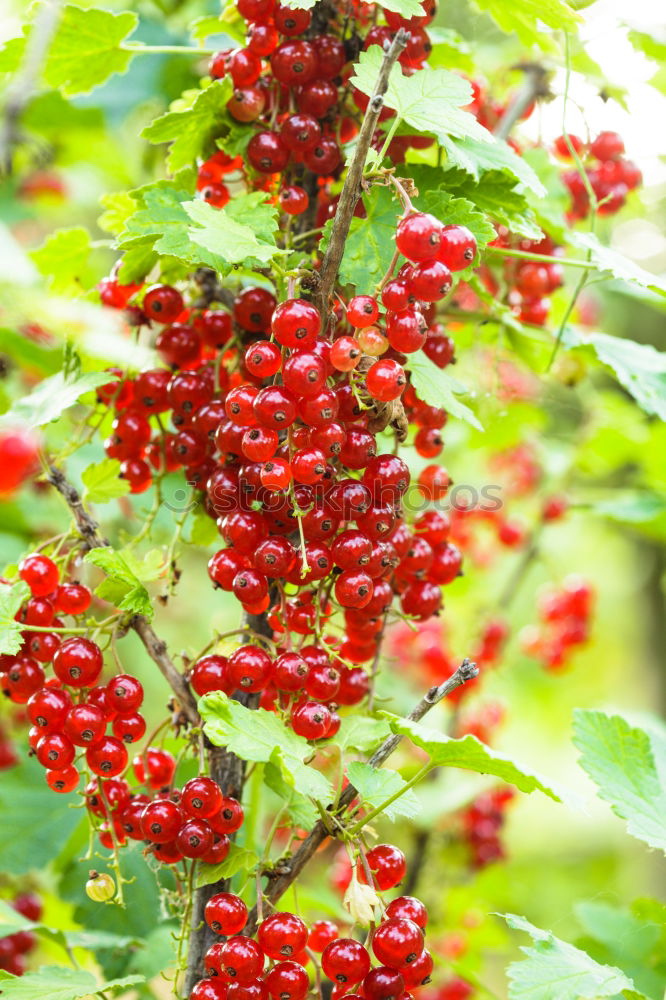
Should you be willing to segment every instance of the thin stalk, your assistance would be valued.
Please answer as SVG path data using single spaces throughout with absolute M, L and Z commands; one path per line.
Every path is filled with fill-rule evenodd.
M 388 798 L 381 804 L 374 808 L 355 824 L 347 831 L 350 836 L 354 837 L 358 835 L 366 825 L 379 815 L 391 804 L 403 795 L 406 791 L 410 789 L 420 782 L 436 765 L 429 761 L 427 764 L 423 765 L 413 777 L 402 786 L 402 788 Z

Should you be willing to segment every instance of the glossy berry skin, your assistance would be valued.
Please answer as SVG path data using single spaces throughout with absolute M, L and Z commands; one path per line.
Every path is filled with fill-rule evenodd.
M 39 762 L 43 767 L 56 770 L 61 770 L 69 766 L 74 759 L 75 753 L 74 746 L 67 736 L 61 733 L 47 733 L 41 737 L 36 747 L 36 755 Z
M 254 135 L 247 147 L 247 156 L 250 163 L 258 172 L 271 174 L 281 172 L 286 166 L 290 155 L 289 151 L 278 134 L 270 131 L 263 131 Z
M 382 402 L 388 402 L 399 398 L 402 394 L 407 383 L 404 369 L 397 362 L 390 359 L 383 359 L 374 363 L 367 373 L 366 378 L 366 387 L 371 397 Z
M 93 705 L 85 703 L 81 703 L 71 708 L 64 723 L 64 732 L 75 746 L 85 747 L 94 745 L 102 739 L 105 734 L 107 720 L 103 711 L 99 708 Z
M 230 834 L 236 832 L 242 825 L 244 817 L 244 811 L 242 806 L 238 800 L 230 796 L 222 796 L 219 806 L 215 813 L 209 817 L 209 822 L 217 834 Z
M 431 980 L 431 975 L 434 965 L 433 959 L 431 953 L 425 948 L 422 953 L 412 962 L 408 965 L 402 967 L 401 972 L 406 988 L 414 988 L 428 984 Z
M 426 927 L 428 920 L 428 914 L 425 905 L 415 897 L 411 896 L 400 896 L 390 902 L 386 908 L 385 915 L 389 918 L 405 918 L 411 920 L 423 929 Z
M 384 845 L 373 847 L 366 855 L 368 865 L 373 874 L 376 885 L 382 891 L 397 886 L 406 874 L 406 860 L 403 852 L 393 845 Z M 360 874 L 361 881 L 365 881 L 365 873 Z
M 246 350 L 244 357 L 245 366 L 250 374 L 262 379 L 270 377 L 279 371 L 282 363 L 282 358 L 280 350 L 276 344 L 266 341 L 250 345 Z
M 294 732 L 308 740 L 318 740 L 326 737 L 331 723 L 331 713 L 327 707 L 316 702 L 307 701 L 294 708 L 291 714 L 291 724 Z
M 247 645 L 239 647 L 229 658 L 228 665 L 230 684 L 236 688 L 252 692 L 262 690 L 268 680 L 272 665 L 270 656 L 264 650 L 254 646 Z
M 240 933 L 247 923 L 248 915 L 248 908 L 240 897 L 232 893 L 223 892 L 215 895 L 206 903 L 204 916 L 207 924 L 216 933 L 228 937 Z
M 390 918 L 381 923 L 375 932 L 372 939 L 372 947 L 375 955 L 379 961 L 396 969 L 400 969 L 412 963 L 420 956 L 424 949 L 424 937 L 421 928 L 409 919 L 401 918 Z
M 355 328 L 360 329 L 371 326 L 376 322 L 379 314 L 378 306 L 376 301 L 373 297 L 365 295 L 361 295 L 353 298 L 349 301 L 347 308 L 347 319 Z
M 210 851 L 214 842 L 214 832 L 204 819 L 188 819 L 180 828 L 175 839 L 176 846 L 183 856 L 192 859 L 200 859 Z
M 307 350 L 313 347 L 321 328 L 321 318 L 317 309 L 310 303 L 302 299 L 289 299 L 279 305 L 273 314 L 271 324 L 272 332 L 276 339 L 282 346 Z
M 58 586 L 55 596 L 55 610 L 61 613 L 74 616 L 82 614 L 87 611 L 90 606 L 92 596 L 90 591 L 87 587 L 74 583 L 63 583 Z
M 309 197 L 306 191 L 301 187 L 297 185 L 289 185 L 282 188 L 279 195 L 278 199 L 281 209 L 288 214 L 294 216 L 302 214 L 308 208 L 309 202 Z
M 180 291 L 168 285 L 153 285 L 146 292 L 142 304 L 142 310 L 149 319 L 165 324 L 173 323 L 183 311 L 184 304 Z
M 227 984 L 217 979 L 204 979 L 196 983 L 192 989 L 189 1000 L 227 1000 Z
M 265 983 L 273 1000 L 302 1000 L 308 993 L 310 986 L 309 976 L 301 964 L 294 961 L 283 961 L 277 963 L 266 976 Z
M 341 938 L 330 943 L 323 951 L 321 961 L 322 969 L 327 977 L 336 983 L 353 985 L 361 982 L 370 971 L 370 957 L 366 949 L 353 939 Z
M 60 794 L 67 794 L 73 792 L 78 786 L 80 777 L 79 772 L 75 766 L 69 766 L 60 770 L 47 770 L 46 775 L 46 779 L 47 783 L 52 790 Z
M 396 247 L 410 261 L 418 262 L 432 259 L 437 255 L 441 240 L 442 224 L 432 215 L 425 213 L 413 213 L 400 220 L 396 234 Z
M 459 225 L 445 225 L 442 229 L 440 246 L 436 257 L 452 272 L 461 271 L 473 263 L 477 250 L 477 240 L 467 227 Z
M 189 780 L 184 786 L 181 793 L 180 805 L 184 812 L 193 817 L 206 818 L 214 815 L 220 808 L 223 798 L 221 789 L 213 779 L 205 776 L 200 776 Z
M 33 597 L 44 597 L 56 591 L 59 581 L 59 572 L 55 563 L 47 556 L 40 554 L 34 554 L 26 557 L 19 563 L 19 577 L 29 585 Z
M 141 830 L 144 837 L 154 843 L 163 844 L 174 840 L 183 823 L 183 813 L 177 804 L 168 800 L 158 799 L 146 805 L 140 820 Z
M 126 714 L 137 710 L 142 704 L 144 695 L 143 687 L 137 678 L 128 674 L 118 674 L 107 683 L 107 702 L 113 710 L 121 714 Z
M 62 683 L 75 688 L 91 687 L 97 682 L 103 666 L 103 660 L 100 648 L 90 640 L 83 637 L 76 636 L 64 640 L 56 651 L 53 661 L 54 672 Z
M 318 121 L 314 116 L 300 113 L 289 116 L 282 125 L 280 133 L 283 142 L 291 152 L 303 153 L 315 146 L 320 139 L 322 132 Z
M 329 920 L 320 920 L 315 922 L 311 925 L 307 943 L 309 948 L 318 953 L 322 953 L 329 943 L 337 939 L 339 933 L 337 925 Z
M 239 936 L 233 936 L 223 943 L 219 951 L 220 975 L 227 983 L 237 982 L 245 984 L 259 977 L 263 969 L 264 961 L 264 955 L 259 945 L 250 938 Z
M 27 704 L 27 713 L 30 720 L 34 725 L 43 728 L 62 729 L 72 704 L 72 699 L 68 692 L 60 688 L 42 687 L 29 698 Z
M 287 912 L 279 912 L 271 915 L 260 924 L 258 930 L 258 940 L 261 947 L 269 958 L 279 961 L 298 953 L 306 946 L 308 934 L 307 927 L 299 917 Z
M 385 966 L 380 966 L 371 970 L 363 981 L 363 993 L 367 1000 L 398 1000 L 403 995 L 405 986 L 403 977 L 396 969 Z
M 86 760 L 91 770 L 96 774 L 106 778 L 117 776 L 124 771 L 128 763 L 128 755 L 124 744 L 114 737 L 106 736 L 86 751 Z

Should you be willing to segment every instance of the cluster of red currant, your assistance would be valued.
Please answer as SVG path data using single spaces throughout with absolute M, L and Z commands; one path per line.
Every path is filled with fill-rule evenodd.
M 588 144 L 576 135 L 559 136 L 554 142 L 555 154 L 564 159 L 572 159 L 572 148 L 583 163 L 587 177 L 587 183 L 578 169 L 571 169 L 563 173 L 562 178 L 571 195 L 572 202 L 568 214 L 569 221 L 573 223 L 587 217 L 591 210 L 589 188 L 593 191 L 598 204 L 597 211 L 599 215 L 608 216 L 616 213 L 624 206 L 628 193 L 642 184 L 642 174 L 637 165 L 624 156 L 625 146 L 622 137 L 615 131 L 602 131 Z
M 462 836 L 469 849 L 471 866 L 478 869 L 505 857 L 500 835 L 505 818 L 505 809 L 515 796 L 515 790 L 509 786 L 503 786 L 479 796 L 464 812 L 461 817 Z
M 26 970 L 26 957 L 35 947 L 37 943 L 37 936 L 29 930 L 23 930 L 0 938 L 0 970 L 4 970 L 14 976 L 22 976 Z M 41 918 L 43 909 L 41 900 L 34 892 L 24 892 L 8 901 L 13 909 L 27 919 L 33 922 L 38 922 Z
M 310 977 L 306 967 L 311 962 L 332 981 L 331 995 L 332 999 L 393 1000 L 411 997 L 409 991 L 429 983 L 434 960 L 425 947 L 425 930 L 428 919 L 426 907 L 415 897 L 401 896 L 382 906 L 382 919 L 373 931 L 368 947 L 349 937 L 341 937 L 339 927 L 330 920 L 317 920 L 310 928 L 294 913 L 278 912 L 261 921 L 254 937 L 243 935 L 248 919 L 248 910 L 241 898 L 233 893 L 224 892 L 214 895 L 206 905 L 205 918 L 211 930 L 227 939 L 210 947 L 205 958 L 206 977 L 194 987 L 190 1000 L 302 1000 L 310 990 Z M 404 854 L 392 845 L 379 845 L 366 853 L 365 864 L 357 863 L 358 878 L 367 883 L 366 869 L 379 892 L 395 887 L 404 877 L 406 868 Z M 379 964 L 372 967 L 371 951 Z
M 548 670 L 557 671 L 567 666 L 575 649 L 586 642 L 589 637 L 590 618 L 593 610 L 594 594 L 591 584 L 577 576 L 573 576 L 566 579 L 560 588 L 547 590 L 540 597 L 538 605 L 540 625 L 530 625 L 522 629 L 519 637 L 522 649 L 528 655 L 541 661 Z
M 180 789 L 173 785 L 176 763 L 172 755 L 163 749 L 149 747 L 133 759 L 132 768 L 135 779 L 147 789 L 148 794 L 133 790 L 124 778 L 107 779 L 101 782 L 94 778 L 85 789 L 86 803 L 90 813 L 103 821 L 100 830 L 100 841 L 104 847 L 122 847 L 128 840 L 143 841 L 154 858 L 164 864 L 177 864 L 186 858 L 209 864 L 220 864 L 228 854 L 230 843 L 229 837 L 239 829 L 243 821 L 243 808 L 235 798 L 223 795 L 217 783 L 205 775 L 192 778 Z

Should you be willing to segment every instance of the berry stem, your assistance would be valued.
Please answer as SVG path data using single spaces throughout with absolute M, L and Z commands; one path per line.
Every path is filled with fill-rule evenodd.
M 589 261 L 538 254 L 497 246 L 487 245 L 485 252 L 497 254 L 507 257 L 536 262 L 540 264 L 546 264 L 551 263 L 583 269 L 589 269 L 590 265 Z
M 320 819 L 313 827 L 298 849 L 292 855 L 284 857 L 275 867 L 284 872 L 270 881 L 264 893 L 264 899 L 274 905 L 293 883 L 329 835 L 325 824 Z M 465 658 L 455 672 L 442 685 L 431 687 L 415 706 L 407 717 L 411 721 L 419 721 L 440 701 L 457 688 L 478 675 L 476 664 Z M 402 736 L 398 734 L 387 737 L 367 762 L 373 767 L 380 767 L 394 751 L 402 740 Z M 339 799 L 339 809 L 346 809 L 358 795 L 358 791 L 353 785 L 348 784 Z M 256 907 L 250 914 L 244 933 L 251 934 L 257 924 Z
M 436 765 L 429 761 L 409 780 L 395 793 L 388 798 L 382 803 L 374 808 L 350 828 L 347 831 L 350 836 L 354 837 L 358 835 L 366 825 L 383 812 L 391 804 L 399 798 L 407 791 L 424 779 L 427 775 Z
M 409 34 L 401 28 L 384 54 L 376 84 L 368 104 L 334 217 L 330 240 L 320 268 L 320 284 L 318 296 L 319 307 L 323 318 L 328 316 L 329 302 L 342 258 L 355 207 L 361 195 L 361 184 L 367 155 L 383 105 L 383 97 L 387 90 L 391 71 L 408 42 Z

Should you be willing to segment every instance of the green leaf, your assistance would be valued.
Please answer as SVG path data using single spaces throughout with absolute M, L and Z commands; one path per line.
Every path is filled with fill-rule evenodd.
M 513 233 L 532 239 L 540 239 L 543 234 L 527 201 L 525 194 L 516 189 L 516 178 L 506 170 L 492 169 L 484 172 L 479 183 L 463 171 L 449 171 L 444 176 L 444 192 L 451 191 L 472 203 L 478 213 L 484 213 L 510 228 Z M 485 227 L 492 229 L 493 235 L 484 240 L 484 245 L 496 237 L 496 233 L 482 215 Z
M 81 278 L 87 267 L 91 250 L 89 232 L 81 227 L 57 230 L 48 236 L 42 245 L 30 254 L 40 273 L 47 277 L 49 285 L 55 293 L 81 294 L 84 289 Z
M 547 194 L 545 187 L 527 160 L 520 156 L 505 142 L 494 139 L 490 142 L 468 137 L 461 139 L 450 136 L 440 136 L 439 140 L 447 154 L 447 163 L 452 167 L 460 168 L 479 181 L 486 172 L 493 170 L 507 170 L 522 184 L 541 198 Z M 445 187 L 447 182 L 445 174 L 444 179 Z
M 225 26 L 219 16 L 211 15 L 198 17 L 190 23 L 189 28 L 190 33 L 193 39 L 198 42 L 202 42 L 206 39 L 211 36 L 225 33 Z
M 140 245 L 142 256 L 153 251 L 175 257 L 192 266 L 207 265 L 226 274 L 232 265 L 245 263 L 249 265 L 267 263 L 278 251 L 274 235 L 277 227 L 275 207 L 268 204 L 268 196 L 262 192 L 239 195 L 223 209 L 216 209 L 202 201 L 192 201 L 190 193 L 178 189 L 173 182 L 162 181 L 132 192 L 139 208 L 127 221 L 125 230 L 119 238 L 120 244 L 129 248 L 128 255 Z
M 342 754 L 352 749 L 364 752 L 374 751 L 390 733 L 390 728 L 385 719 L 379 719 L 368 716 L 359 716 L 353 715 L 344 717 L 334 742 L 339 747 Z
M 628 832 L 651 846 L 666 851 L 666 729 L 653 727 L 648 730 L 632 726 L 619 715 L 611 716 L 599 711 L 578 710 L 574 714 L 574 744 L 581 752 L 580 764 L 597 785 L 599 796 L 610 804 L 614 813 L 626 821 Z
M 259 193 L 239 196 L 224 209 L 216 209 L 202 200 L 184 202 L 183 208 L 195 225 L 187 230 L 191 241 L 226 264 L 248 262 L 266 264 L 279 252 L 272 230 L 267 240 L 264 219 L 269 213 L 276 229 L 276 212 L 266 204 L 266 195 Z M 257 214 L 256 230 L 252 225 L 237 220 L 249 217 L 244 204 L 237 204 L 244 199 L 250 199 Z
M 67 966 L 42 966 L 38 971 L 25 973 L 22 977 L 13 977 L 2 980 L 2 992 L 3 1000 L 81 1000 L 104 991 L 114 993 L 146 981 L 143 976 L 135 975 L 100 983 L 92 973 L 82 969 L 73 969 Z
M 85 561 L 97 566 L 105 573 L 106 577 L 94 592 L 101 598 L 109 601 L 119 609 L 135 614 L 142 614 L 149 618 L 153 616 L 154 610 L 150 596 L 136 572 L 137 565 L 135 561 L 131 563 L 129 553 L 121 553 L 109 547 L 91 549 L 85 556 Z
M 652 345 L 644 344 L 602 333 L 591 333 L 568 326 L 564 333 L 563 342 L 567 347 L 589 347 L 593 349 L 599 360 L 613 370 L 620 383 L 631 395 L 645 412 L 657 416 L 662 420 L 666 420 L 666 353 L 657 351 Z
M 568 801 L 574 804 L 575 798 L 551 780 L 539 774 L 528 765 L 519 764 L 500 752 L 490 748 L 471 735 L 458 739 L 451 738 L 442 733 L 432 730 L 419 723 L 398 717 L 386 712 L 380 712 L 382 716 L 388 719 L 392 732 L 408 737 L 415 745 L 428 752 L 433 764 L 437 766 L 451 766 L 494 776 L 514 785 L 521 791 L 528 793 L 539 790 L 555 801 Z
M 615 522 L 631 526 L 649 535 L 666 540 L 666 500 L 663 496 L 656 493 L 642 492 L 625 492 L 613 491 L 612 498 L 595 502 L 586 508 L 598 515 L 606 517 Z
M 81 396 L 102 384 L 113 381 L 113 377 L 107 372 L 86 373 L 74 378 L 69 378 L 65 372 L 60 372 L 39 383 L 30 394 L 17 400 L 11 409 L 0 417 L 0 424 L 5 426 L 22 425 L 33 428 L 44 425 L 59 418 L 63 412 L 79 400 Z
M 191 106 L 184 110 L 170 111 L 157 118 L 143 130 L 142 136 L 152 143 L 172 142 L 167 161 L 168 170 L 174 172 L 182 167 L 190 165 L 198 156 L 207 154 L 217 131 L 226 123 L 226 105 L 232 94 L 233 87 L 229 78 L 214 82 L 199 92 Z
M 60 370 L 62 359 L 62 351 L 59 345 L 45 344 L 31 339 L 19 330 L 10 329 L 3 327 L 0 331 L 0 343 L 3 353 L 11 357 L 13 362 L 18 366 L 25 367 L 45 375 L 50 375 Z
M 120 478 L 120 462 L 116 459 L 107 458 L 98 463 L 86 467 L 81 476 L 85 487 L 83 498 L 84 502 L 99 503 L 104 503 L 129 493 L 130 486 L 128 480 Z
M 50 86 L 61 91 L 66 96 L 88 93 L 116 73 L 125 73 L 133 56 L 132 51 L 122 50 L 122 44 L 138 25 L 138 16 L 132 12 L 113 13 L 107 10 L 66 5 L 48 52 L 45 70 L 45 79 Z
M 227 856 L 224 861 L 216 865 L 200 864 L 197 875 L 196 884 L 197 888 L 231 877 L 240 872 L 251 872 L 260 860 L 256 852 L 240 846 L 232 842 Z
M 601 271 L 608 271 L 616 278 L 648 288 L 659 295 L 666 296 L 666 284 L 656 275 L 648 272 L 619 252 L 602 244 L 594 234 L 570 230 L 567 234 L 568 243 L 580 250 L 588 251 L 593 264 Z
M 201 508 L 197 508 L 190 519 L 189 542 L 191 544 L 203 546 L 209 546 L 219 541 L 219 532 L 215 521 Z
M 229 116 L 228 128 L 225 135 L 217 140 L 216 145 L 230 156 L 242 155 L 245 159 L 248 145 L 256 130 L 251 126 L 240 123 L 234 120 Z
M 215 692 L 205 696 L 200 700 L 199 707 L 206 734 L 214 745 L 226 747 L 247 761 L 275 763 L 288 786 L 316 799 L 329 799 L 332 791 L 331 784 L 325 776 L 303 762 L 313 755 L 313 748 L 306 740 L 287 728 L 277 716 L 263 709 L 251 710 L 220 692 Z
M 122 232 L 128 219 L 136 210 L 136 202 L 129 191 L 116 191 L 103 194 L 100 198 L 100 202 L 105 210 L 97 221 L 100 228 L 106 232 L 116 235 Z
M 628 910 L 597 901 L 584 901 L 575 905 L 576 918 L 584 930 L 587 940 L 579 943 L 598 960 L 617 966 L 634 981 L 636 988 L 653 1000 L 662 1000 L 666 986 L 666 969 L 661 976 L 656 970 L 659 956 L 666 955 L 662 942 L 666 928 L 664 920 L 653 922 Z
M 405 780 L 395 771 L 379 768 L 374 768 L 364 762 L 352 761 L 347 768 L 347 775 L 351 783 L 355 786 L 366 805 L 377 807 L 384 801 L 402 790 L 406 784 Z M 381 815 L 393 822 L 400 817 L 415 818 L 420 812 L 420 801 L 411 789 L 407 789 L 400 797 L 386 807 Z
M 515 0 L 509 5 L 503 0 L 473 0 L 476 6 L 490 15 L 502 31 L 510 35 L 515 34 L 524 46 L 536 46 L 550 52 L 553 48 L 551 34 L 544 30 L 544 25 L 555 31 L 561 30 L 574 32 L 582 18 L 563 0 Z
M 26 583 L 21 580 L 16 583 L 9 585 L 5 583 L 0 583 L 0 654 L 6 654 L 13 655 L 17 653 L 23 644 L 22 634 L 22 626 L 14 618 L 21 606 L 30 596 L 30 590 Z
M 471 409 L 456 397 L 462 394 L 469 394 L 469 390 L 445 370 L 438 368 L 424 353 L 410 355 L 407 367 L 411 374 L 411 383 L 420 399 L 425 403 L 445 409 L 449 414 L 465 421 L 482 432 L 483 428 Z
M 313 826 L 319 815 L 311 801 L 285 782 L 278 767 L 269 762 L 265 765 L 263 777 L 264 783 L 281 799 L 281 804 L 285 809 L 293 826 L 308 829 Z
M 423 16 L 423 5 L 417 0 L 383 0 L 382 5 L 382 9 L 395 13 L 406 19 L 416 16 Z
M 521 951 L 527 956 L 525 960 L 514 962 L 506 969 L 509 980 L 509 1000 L 592 1000 L 596 998 L 611 997 L 625 990 L 634 990 L 634 983 L 619 969 L 599 964 L 585 952 L 536 927 L 524 918 L 511 914 L 501 914 L 511 928 L 527 933 L 532 937 L 535 947 L 521 946 Z
M 425 210 L 430 212 L 447 225 L 459 225 L 466 226 L 475 236 L 479 250 L 483 250 L 487 244 L 496 238 L 496 231 L 483 213 L 486 209 L 479 211 L 478 202 L 473 199 L 469 200 L 465 197 L 454 196 L 442 188 L 435 190 L 431 190 L 426 193 L 423 202 Z M 484 185 L 480 185 L 478 190 L 482 189 Z
M 70 797 L 63 795 L 55 797 L 44 781 L 44 770 L 34 759 L 29 759 L 4 772 L 0 789 L 0 814 L 4 817 L 0 829 L 0 850 L 3 860 L 3 870 L 14 875 L 22 875 L 32 870 L 38 871 L 47 867 L 57 855 L 81 819 L 79 811 L 70 808 Z M 44 816 L 48 816 L 48 823 L 44 822 Z
M 474 116 L 461 108 L 471 103 L 472 93 L 470 83 L 459 75 L 444 69 L 432 69 L 424 68 L 407 77 L 400 75 L 400 70 L 392 73 L 384 100 L 386 106 L 395 110 L 399 117 L 419 132 L 434 134 L 440 139 L 451 136 L 459 138 L 472 137 L 481 142 L 494 142 L 490 133 L 478 123 Z M 361 53 L 354 68 L 355 74 L 349 82 L 368 97 L 373 93 L 383 58 L 383 51 L 377 44 Z
M 121 283 L 129 284 L 143 281 L 158 261 L 158 256 L 153 247 L 153 240 L 149 237 L 144 240 L 138 242 L 125 251 L 120 259 L 120 266 L 118 270 L 118 278 Z
M 339 280 L 341 284 L 360 288 L 379 283 L 390 265 L 395 249 L 395 231 L 398 216 L 402 210 L 391 189 L 376 185 L 362 199 L 367 213 L 365 218 L 353 218 L 345 245 L 344 253 L 339 272 Z M 326 223 L 320 247 L 324 253 L 329 242 L 333 219 Z

